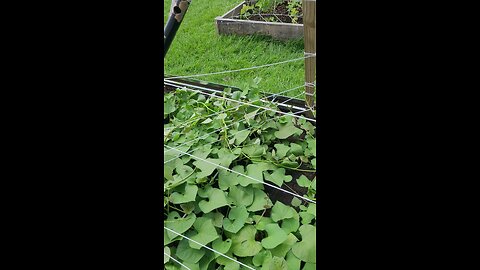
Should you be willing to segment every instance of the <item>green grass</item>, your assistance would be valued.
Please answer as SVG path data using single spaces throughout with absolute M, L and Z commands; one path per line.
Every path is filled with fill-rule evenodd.
M 303 57 L 304 47 L 303 40 L 299 40 L 284 42 L 265 37 L 253 36 L 220 36 L 216 33 L 215 18 L 221 16 L 241 2 L 241 0 L 193 0 L 188 10 L 173 42 L 165 58 L 164 65 L 165 73 L 178 76 L 200 74 L 238 69 L 267 64 L 297 58 Z M 212 75 L 200 77 L 196 79 L 233 86 L 243 89 L 253 84 L 254 79 L 258 77 L 262 79 L 258 85 L 262 91 L 276 93 L 304 84 L 304 61 L 301 60 L 280 65 L 252 70 L 219 75 Z M 171 0 L 164 0 L 164 24 L 166 22 L 171 4 Z M 287 95 L 291 96 L 302 93 L 302 88 Z

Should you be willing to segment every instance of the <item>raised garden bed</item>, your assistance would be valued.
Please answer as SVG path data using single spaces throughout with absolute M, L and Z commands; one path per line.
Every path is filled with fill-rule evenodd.
M 316 188 L 316 148 L 315 127 L 310 121 L 279 113 L 282 107 L 272 102 L 266 103 L 258 101 L 263 95 L 256 90 L 244 91 L 216 85 L 223 93 L 205 90 L 200 92 L 164 87 L 164 154 L 165 158 L 164 181 L 164 207 L 165 211 L 164 226 L 201 243 L 255 269 L 316 269 L 316 204 L 308 201 L 315 200 Z M 164 251 L 192 269 L 239 269 L 239 264 L 207 250 L 192 242 L 164 229 Z M 249 102 L 272 110 L 264 110 L 216 97 L 224 95 L 233 100 Z M 166 257 L 165 269 L 180 269 L 178 265 Z M 308 200 L 302 200 L 277 188 L 289 191 Z
M 274 10 L 272 15 L 259 13 L 258 15 L 254 13 L 247 16 L 242 16 L 242 10 L 247 2 L 243 2 L 222 16 L 215 19 L 216 21 L 217 33 L 221 35 L 259 35 L 268 36 L 279 40 L 302 39 L 304 34 L 303 29 L 303 20 L 300 16 L 287 14 L 283 15 L 282 12 L 285 13 L 285 5 L 280 5 Z M 296 23 L 292 23 L 292 19 Z

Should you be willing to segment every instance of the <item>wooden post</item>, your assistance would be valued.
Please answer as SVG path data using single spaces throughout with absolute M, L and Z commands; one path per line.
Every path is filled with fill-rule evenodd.
M 316 53 L 316 1 L 308 0 L 302 0 L 303 4 L 302 8 L 303 12 L 304 38 L 304 43 L 306 56 Z M 315 89 L 314 82 L 315 84 L 316 70 L 316 57 L 310 57 L 305 59 L 305 80 L 306 84 L 305 89 L 305 99 L 307 107 L 312 108 L 315 106 L 315 101 L 314 97 Z

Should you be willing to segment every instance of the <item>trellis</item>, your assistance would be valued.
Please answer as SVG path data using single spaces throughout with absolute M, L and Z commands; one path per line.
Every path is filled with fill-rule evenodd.
M 301 58 L 291 59 L 275 63 L 233 70 L 222 71 L 205 74 L 199 74 L 169 77 L 164 79 L 164 85 L 176 88 L 180 88 L 193 93 L 199 93 L 214 98 L 238 103 L 238 106 L 229 110 L 233 110 L 243 106 L 250 106 L 260 109 L 257 114 L 266 111 L 274 111 L 278 117 L 285 115 L 310 121 L 316 123 L 315 115 L 316 71 L 316 0 L 303 0 L 303 11 L 305 43 L 305 55 Z M 243 101 L 233 99 L 221 91 L 206 87 L 201 86 L 183 81 L 178 81 L 181 79 L 193 78 L 258 69 L 303 60 L 305 63 L 305 84 L 284 90 L 276 94 L 269 93 L 269 95 L 261 99 L 252 101 Z M 274 100 L 283 94 L 286 94 L 301 88 L 305 89 L 304 97 L 306 108 L 295 108 L 297 112 L 285 112 L 281 110 L 275 110 L 267 106 L 262 106 L 254 104 L 258 101 L 262 102 L 266 105 Z M 316 201 L 302 196 L 268 183 L 264 181 L 260 181 L 245 174 L 234 171 L 226 167 L 216 164 L 211 164 L 220 169 L 229 171 L 271 187 L 290 195 L 294 196 L 310 203 L 316 204 Z M 208 250 L 235 262 L 248 269 L 256 269 L 234 259 L 173 230 L 164 226 L 164 229 L 190 241 L 195 243 Z M 197 149 L 192 149 L 188 151 L 183 151 L 179 149 L 182 145 L 176 145 L 176 147 L 165 145 L 167 149 L 164 153 L 172 151 L 180 155 L 172 159 L 165 161 L 164 164 L 185 155 L 197 160 L 208 162 L 206 159 L 191 154 Z M 174 0 L 180 9 L 173 9 L 176 6 L 172 5 L 172 10 L 175 14 L 182 18 L 190 1 L 184 0 Z M 286 104 L 290 101 L 298 97 L 298 95 L 275 104 L 275 105 L 284 107 L 284 109 L 293 109 L 294 106 Z M 167 253 L 163 254 L 186 269 L 190 268 Z M 169 26 L 170 31 L 176 31 L 181 23 L 181 19 L 176 24 Z M 228 111 L 224 110 L 204 117 L 210 117 Z M 219 132 L 226 127 L 222 127 L 221 129 L 215 130 L 211 133 Z M 166 38 L 165 42 L 171 42 L 172 40 Z M 172 130 L 178 128 L 183 126 L 174 126 Z M 199 137 L 194 140 L 201 140 L 203 137 Z M 188 125 L 188 121 L 182 124 L 183 125 Z M 193 141 L 189 141 L 184 143 L 184 145 Z

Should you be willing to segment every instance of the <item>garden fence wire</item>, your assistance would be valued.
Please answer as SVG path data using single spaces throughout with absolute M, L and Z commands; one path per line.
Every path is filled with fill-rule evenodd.
M 307 86 L 316 88 L 316 83 L 307 82 L 303 85 L 288 89 L 275 94 L 272 93 L 267 97 L 252 101 L 246 102 L 214 94 L 206 93 L 199 90 L 205 90 L 219 94 L 223 92 L 191 84 L 173 81 L 177 79 L 196 78 L 200 77 L 246 71 L 294 62 L 304 60 L 312 57 L 316 57 L 316 53 L 305 53 L 304 57 L 298 58 L 262 65 L 233 70 L 228 70 L 209 73 L 169 77 L 164 80 L 164 84 L 172 87 L 179 88 L 195 93 L 206 95 L 223 100 L 239 103 L 238 106 L 212 114 L 191 120 L 165 130 L 167 132 L 182 127 L 186 126 L 190 123 L 205 118 L 213 116 L 229 111 L 237 109 L 243 106 L 250 106 L 260 109 L 254 116 L 264 111 L 272 111 L 280 115 L 273 118 L 278 118 L 283 115 L 287 115 L 295 118 L 308 120 L 316 123 L 316 119 L 299 115 L 313 109 L 305 108 L 295 113 L 287 113 L 264 106 L 254 105 L 255 102 L 260 101 L 267 105 L 271 103 L 276 106 L 282 105 L 292 107 L 291 105 L 284 105 L 289 101 L 305 94 L 298 95 L 279 103 L 274 103 L 276 97 Z M 192 154 L 197 148 L 186 151 L 179 150 L 180 147 L 207 137 L 211 134 L 219 132 L 230 126 L 225 126 L 210 133 L 173 147 L 166 145 L 163 146 L 169 150 L 164 150 L 164 154 L 173 151 L 177 156 L 164 162 L 165 164 L 185 155 L 192 157 L 194 159 L 214 165 L 218 169 L 222 169 L 256 181 L 287 194 L 291 195 L 311 203 L 316 204 L 315 200 L 310 199 L 268 183 L 257 179 L 243 173 L 235 171 Z M 206 249 L 232 261 L 247 269 L 256 270 L 254 268 L 236 260 L 220 252 L 198 242 L 184 235 L 164 226 L 164 229 L 201 246 Z M 172 254 L 163 254 L 186 269 L 191 269 L 171 256 Z M 235 137 L 235 133 L 228 137 Z M 316 2 L 316 0 L 303 0 L 310 1 Z M 273 98 L 270 102 L 268 98 Z

